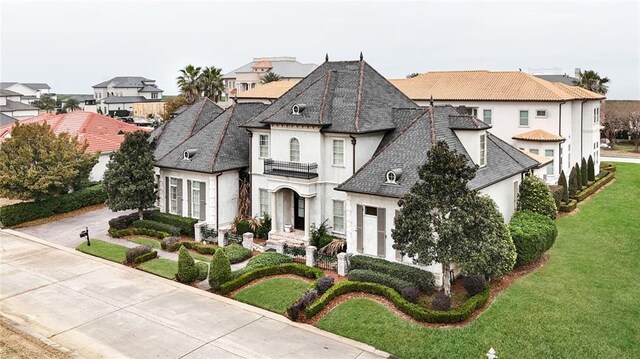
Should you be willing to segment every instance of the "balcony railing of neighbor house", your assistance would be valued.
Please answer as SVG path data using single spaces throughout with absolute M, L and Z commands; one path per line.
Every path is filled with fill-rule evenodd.
M 290 177 L 306 179 L 310 179 L 318 177 L 318 167 L 317 163 L 300 163 L 296 162 L 280 161 L 269 159 L 264 159 L 264 173 L 266 174 Z

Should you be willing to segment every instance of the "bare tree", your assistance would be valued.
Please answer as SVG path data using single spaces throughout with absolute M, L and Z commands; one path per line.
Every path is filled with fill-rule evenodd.
M 605 111 L 603 117 L 602 124 L 604 127 L 603 132 L 605 137 L 610 140 L 611 149 L 614 149 L 615 145 L 616 139 L 617 134 L 624 130 L 628 127 L 628 123 L 624 119 L 623 113 L 618 109 L 608 106 Z
M 628 128 L 629 134 L 635 146 L 635 152 L 639 152 L 640 144 L 640 111 L 634 111 L 629 114 L 629 121 Z

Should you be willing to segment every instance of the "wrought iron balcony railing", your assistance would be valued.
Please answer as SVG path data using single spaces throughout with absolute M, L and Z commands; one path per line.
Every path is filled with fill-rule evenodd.
M 317 163 L 303 163 L 283 161 L 278 161 L 270 159 L 264 159 L 264 173 L 266 174 L 290 177 L 306 179 L 310 179 L 318 177 L 317 167 Z

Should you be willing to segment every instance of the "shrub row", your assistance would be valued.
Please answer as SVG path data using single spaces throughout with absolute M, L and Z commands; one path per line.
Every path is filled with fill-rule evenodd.
M 128 214 L 113 218 L 108 222 L 110 227 L 116 229 L 126 229 L 132 226 L 133 222 L 140 219 L 138 212 Z M 158 211 L 154 209 L 155 210 L 147 210 L 143 211 L 143 218 L 147 218 L 152 213 Z
M 600 170 L 603 171 L 612 172 L 616 172 L 617 168 L 618 167 L 614 164 L 607 162 L 601 162 L 600 166 Z
M 160 239 L 163 239 L 169 236 L 169 233 L 166 232 L 143 228 L 132 228 L 119 230 L 114 228 L 109 228 L 108 233 L 113 238 L 120 238 L 125 236 L 136 235 L 143 235 L 153 237 Z
M 556 239 L 558 233 L 557 228 L 553 220 L 546 216 L 528 211 L 516 212 L 510 221 L 509 228 L 517 253 L 516 266 L 522 266 L 533 262 L 543 253 L 550 249 L 553 245 Z
M 307 308 L 305 312 L 307 318 L 311 318 L 323 309 L 334 299 L 341 295 L 352 292 L 362 292 L 381 296 L 386 298 L 392 302 L 397 308 L 406 314 L 419 321 L 434 323 L 454 323 L 461 322 L 469 318 L 475 310 L 483 306 L 486 302 L 489 296 L 490 290 L 488 286 L 481 293 L 471 297 L 458 309 L 447 311 L 438 311 L 430 310 L 416 304 L 410 302 L 401 297 L 396 291 L 390 288 L 379 284 L 353 281 L 345 281 L 335 285 L 331 288 L 316 301 Z
M 323 277 L 323 271 L 319 269 L 296 263 L 288 263 L 275 266 L 261 267 L 249 271 L 225 283 L 220 286 L 219 292 L 223 294 L 227 294 L 245 285 L 250 282 L 263 277 L 268 276 L 282 274 L 292 274 L 313 279 L 318 279 Z
M 613 180 L 614 176 L 614 172 L 608 172 L 608 173 L 591 185 L 585 189 L 580 192 L 576 194 L 576 200 L 579 202 L 583 201 L 587 197 L 594 193 L 603 186 Z
M 141 228 L 164 232 L 168 233 L 171 235 L 177 236 L 180 235 L 180 229 L 174 226 L 167 224 L 150 220 L 137 220 L 132 223 L 132 228 Z
M 386 274 L 393 277 L 413 283 L 420 291 L 427 292 L 433 291 L 435 288 L 435 284 L 434 277 L 432 273 L 418 268 L 403 264 L 390 262 L 382 259 L 359 255 L 350 258 L 350 269 L 363 269 Z
M 231 264 L 238 263 L 243 261 L 251 257 L 252 252 L 248 249 L 236 244 L 232 244 L 223 248 L 225 253 Z
M 373 270 L 359 269 L 354 269 L 349 272 L 348 277 L 349 281 L 355 281 L 376 283 L 384 285 L 393 289 L 400 293 L 406 288 L 416 288 L 416 286 L 411 282 L 394 277 L 384 273 L 374 272 Z
M 38 219 L 49 217 L 58 214 L 65 213 L 80 209 L 87 206 L 105 203 L 107 197 L 106 193 L 102 190 L 102 185 L 94 185 L 68 194 L 36 202 L 27 202 L 6 206 L 0 207 L 0 225 L 5 226 L 12 226 Z
M 178 228 L 180 234 L 191 237 L 194 237 L 194 226 L 198 221 L 198 219 L 190 218 L 167 213 L 163 213 L 158 211 L 150 214 L 147 219 L 157 222 L 173 226 Z
M 151 246 L 143 245 L 142 245 L 126 249 L 126 263 L 129 264 L 135 264 L 138 257 L 151 253 L 153 251 Z
M 559 209 L 561 212 L 565 212 L 567 213 L 572 211 L 576 209 L 574 208 L 577 208 L 577 201 L 573 199 L 572 199 L 567 203 L 562 203 L 559 208 Z

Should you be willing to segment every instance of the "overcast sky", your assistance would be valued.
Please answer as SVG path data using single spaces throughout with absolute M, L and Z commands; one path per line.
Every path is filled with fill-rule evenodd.
M 637 1 L 617 2 L 402 2 L 394 1 L 374 2 L 185 2 L 129 1 L 41 2 L 0 0 L 0 81 L 47 82 L 56 93 L 92 93 L 91 86 L 115 76 L 142 76 L 155 79 L 166 94 L 177 94 L 175 78 L 179 69 L 188 64 L 221 67 L 226 73 L 260 56 L 295 56 L 303 63 L 322 63 L 326 52 L 332 60 L 356 60 L 362 50 L 366 61 L 388 78 L 403 77 L 412 72 L 471 69 L 510 70 L 560 69 L 561 73 L 573 74 L 575 68 L 592 69 L 611 79 L 609 99 L 640 99 L 640 7 Z

